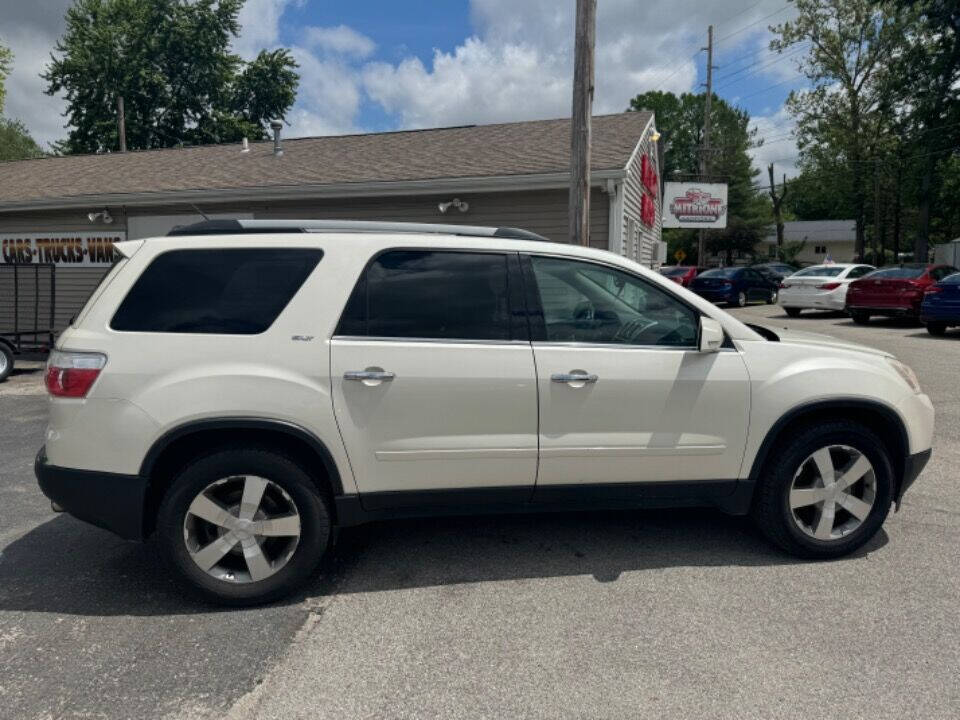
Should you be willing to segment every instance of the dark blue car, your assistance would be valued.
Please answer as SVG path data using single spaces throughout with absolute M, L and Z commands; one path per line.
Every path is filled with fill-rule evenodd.
M 706 299 L 715 302 L 723 302 L 742 307 L 753 301 L 761 301 L 771 304 L 777 301 L 778 285 L 766 279 L 754 269 L 745 267 L 728 267 L 708 270 L 699 274 L 689 285 L 690 289 Z
M 925 290 L 920 312 L 920 319 L 926 326 L 929 333 L 933 335 L 943 335 L 948 327 L 955 326 L 960 326 L 960 273 L 953 273 Z

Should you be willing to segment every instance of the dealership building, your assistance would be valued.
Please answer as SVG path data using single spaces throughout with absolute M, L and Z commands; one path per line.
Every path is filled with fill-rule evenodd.
M 521 227 L 561 242 L 567 241 L 571 121 L 563 119 L 356 135 L 305 138 L 122 153 L 53 157 L 0 164 L 0 332 L 7 331 L 17 312 L 21 328 L 35 315 L 48 316 L 53 297 L 55 330 L 63 328 L 82 305 L 112 262 L 112 242 L 165 235 L 172 228 L 207 218 L 270 219 L 343 219 L 432 222 Z M 654 265 L 662 261 L 660 169 L 662 162 L 652 112 L 634 112 L 594 117 L 590 209 L 590 244 Z M 34 274 L 45 284 L 48 270 L 53 277 L 39 300 L 14 298 L 12 265 L 16 265 L 17 283 Z

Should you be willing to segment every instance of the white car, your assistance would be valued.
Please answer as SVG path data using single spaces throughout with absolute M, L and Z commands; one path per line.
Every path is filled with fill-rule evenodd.
M 121 259 L 58 342 L 48 364 L 49 427 L 35 467 L 41 489 L 58 509 L 132 540 L 157 534 L 159 549 L 177 576 L 209 599 L 232 604 L 260 603 L 287 594 L 313 574 L 337 527 L 395 517 L 593 508 L 708 506 L 753 517 L 767 537 L 790 553 L 809 558 L 836 558 L 870 540 L 930 457 L 934 408 L 911 370 L 887 353 L 820 336 L 748 326 L 678 284 L 615 253 L 556 243 L 514 229 L 325 221 L 239 220 L 202 223 L 165 238 L 120 242 Z
M 833 263 L 806 267 L 785 278 L 781 282 L 778 302 L 790 317 L 797 317 L 805 309 L 843 311 L 848 287 L 852 281 L 876 270 L 874 266 L 862 264 Z

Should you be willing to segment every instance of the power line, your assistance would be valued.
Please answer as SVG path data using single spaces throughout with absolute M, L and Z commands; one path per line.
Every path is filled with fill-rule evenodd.
M 749 24 L 734 32 L 720 38 L 717 42 L 721 42 L 737 35 L 772 17 L 781 13 L 790 8 L 789 4 L 779 10 L 765 16 L 754 22 Z
M 736 83 L 753 76 L 777 64 L 786 60 L 791 59 L 806 52 L 807 48 L 803 47 L 793 52 L 779 56 L 762 65 L 740 77 L 727 83 L 727 85 Z M 718 78 L 718 82 L 740 74 L 759 64 L 760 60 L 758 62 L 722 76 Z

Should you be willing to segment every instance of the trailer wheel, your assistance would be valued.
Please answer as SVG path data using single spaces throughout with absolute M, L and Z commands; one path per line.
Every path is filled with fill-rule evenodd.
M 5 381 L 12 371 L 14 367 L 14 358 L 12 350 L 4 343 L 0 343 L 0 382 Z

